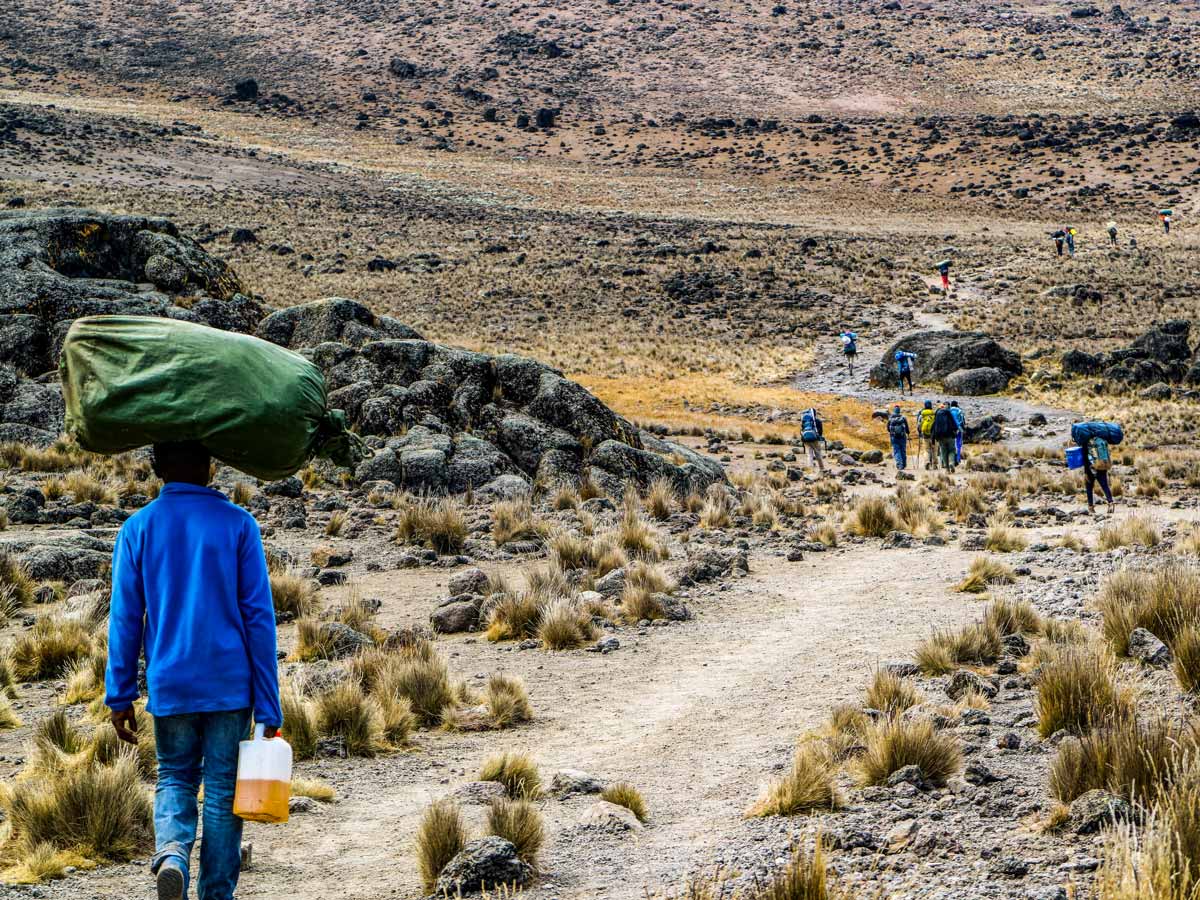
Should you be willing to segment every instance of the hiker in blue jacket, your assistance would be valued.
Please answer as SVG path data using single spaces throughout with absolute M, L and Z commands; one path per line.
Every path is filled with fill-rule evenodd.
M 962 452 L 965 429 L 965 417 L 963 412 L 959 405 L 957 400 L 950 401 L 949 410 L 957 426 L 957 431 L 955 439 L 955 453 L 956 465 L 961 463 L 962 459 Z
M 907 419 L 903 414 L 899 405 L 895 405 L 892 413 L 887 422 L 887 428 L 896 467 L 899 472 L 907 468 L 907 441 L 910 434 L 910 427 Z
M 857 333 L 847 330 L 839 334 L 843 344 L 843 351 L 847 364 L 849 374 L 853 375 L 854 367 L 854 362 L 857 355 Z
M 916 354 L 901 350 L 896 350 L 894 357 L 896 363 L 899 380 L 899 385 L 902 396 L 906 380 L 910 394 L 914 391 L 912 376 L 913 362 L 916 358 Z
M 148 713 L 153 714 L 158 766 L 154 816 L 157 849 L 152 861 L 159 900 L 180 900 L 187 896 L 191 855 L 197 832 L 197 795 L 203 781 L 205 794 L 198 891 L 199 900 L 233 900 L 239 876 L 242 824 L 232 811 L 240 740 L 247 739 L 252 717 L 273 738 L 282 724 L 277 672 L 275 616 L 260 531 L 252 515 L 209 487 L 210 455 L 201 444 L 186 442 L 154 445 L 153 468 L 164 484 L 156 500 L 130 517 L 119 531 L 113 555 L 106 700 L 119 739 L 137 744 L 138 657 L 145 652 Z

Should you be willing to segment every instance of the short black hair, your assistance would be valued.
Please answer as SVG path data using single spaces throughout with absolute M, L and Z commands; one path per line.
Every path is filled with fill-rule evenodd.
M 211 455 L 207 448 L 200 441 L 173 441 L 153 444 L 152 455 L 153 463 L 156 468 L 198 467 L 208 467 L 211 463 Z

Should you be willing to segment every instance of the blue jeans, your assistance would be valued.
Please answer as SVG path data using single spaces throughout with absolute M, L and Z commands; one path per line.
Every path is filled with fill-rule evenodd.
M 232 814 L 240 742 L 248 737 L 252 711 L 248 710 L 177 715 L 154 718 L 158 766 L 155 806 L 156 853 L 151 866 L 154 873 L 167 859 L 183 868 L 186 897 L 192 849 L 197 835 L 197 796 L 202 781 L 204 785 L 203 835 L 197 893 L 199 900 L 233 900 L 240 872 L 242 820 Z
M 898 470 L 902 470 L 906 468 L 907 460 L 906 445 L 908 440 L 904 437 L 897 437 L 893 436 L 891 439 L 891 446 L 895 463 Z

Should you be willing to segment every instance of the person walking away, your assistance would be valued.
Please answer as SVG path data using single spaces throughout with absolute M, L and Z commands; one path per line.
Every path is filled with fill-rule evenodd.
M 955 459 L 956 465 L 961 463 L 962 459 L 962 452 L 965 430 L 965 417 L 963 411 L 959 406 L 957 400 L 950 401 L 950 412 L 955 421 L 957 429 L 955 440 Z
M 1055 243 L 1057 254 L 1059 257 L 1063 257 L 1064 243 L 1066 234 L 1061 228 L 1051 233 L 1051 236 Z
M 955 438 L 957 431 L 957 425 L 947 403 L 943 401 L 935 412 L 931 431 L 931 435 L 936 445 L 938 456 L 937 465 L 946 471 L 953 472 L 956 466 L 955 457 Z
M 948 296 L 950 285 L 949 273 L 951 265 L 951 260 L 944 260 L 938 264 L 937 269 L 941 278 L 942 287 L 944 296 Z
M 1162 222 L 1165 234 L 1169 235 L 1170 233 L 1171 219 L 1174 211 L 1167 209 L 1160 210 L 1159 215 Z
M 1108 234 L 1110 238 L 1110 245 L 1115 248 L 1118 244 L 1118 228 L 1115 221 L 1110 221 L 1107 226 Z
M 1065 228 L 1065 240 L 1069 257 L 1073 258 L 1075 254 L 1075 241 L 1076 229 L 1072 227 Z
M 895 405 L 887 423 L 887 428 L 894 460 L 898 471 L 904 471 L 907 466 L 907 443 L 910 432 L 908 420 L 902 413 L 900 405 Z
M 897 350 L 894 357 L 896 362 L 899 379 L 899 385 L 902 396 L 906 380 L 910 394 L 914 392 L 912 374 L 913 366 L 913 362 L 916 358 L 915 354 L 901 350 Z
M 856 333 L 849 331 L 843 331 L 840 336 L 843 343 L 843 351 L 847 364 L 849 374 L 853 375 L 854 367 L 854 363 L 857 353 L 857 337 Z
M 936 414 L 931 401 L 926 400 L 922 409 L 917 414 L 917 429 L 920 443 L 919 445 L 920 451 L 925 457 L 925 469 L 931 469 L 934 465 L 934 439 L 932 434 L 934 421 Z
M 802 432 L 801 437 L 809 462 L 816 465 L 822 475 L 825 471 L 823 461 L 823 423 L 814 408 L 810 408 L 802 414 L 801 428 Z
M 154 716 L 158 774 L 154 805 L 156 851 L 151 864 L 159 900 L 181 900 L 188 895 L 193 847 L 197 834 L 197 796 L 202 782 L 205 793 L 197 891 L 199 900 L 233 900 L 239 877 L 242 823 L 232 812 L 240 741 L 248 737 L 252 717 L 270 739 L 282 725 L 276 658 L 276 623 L 260 530 L 252 515 L 209 487 L 210 455 L 201 444 L 188 442 L 158 444 L 153 447 L 153 471 L 165 483 L 156 499 L 128 519 L 120 529 L 114 549 L 105 701 L 119 739 L 136 745 L 139 656 L 145 655 L 148 695 L 146 710 Z
M 1084 448 L 1083 461 L 1085 488 L 1089 513 L 1095 514 L 1094 495 L 1095 484 L 1099 483 L 1108 504 L 1108 514 L 1112 515 L 1114 508 L 1114 502 L 1110 487 L 1108 474 L 1111 467 L 1111 457 L 1108 443 L 1103 438 L 1093 437 L 1088 439 Z

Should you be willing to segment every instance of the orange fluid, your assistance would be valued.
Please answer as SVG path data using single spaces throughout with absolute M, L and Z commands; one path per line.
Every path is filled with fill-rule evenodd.
M 288 822 L 289 812 L 290 783 L 276 780 L 243 780 L 239 779 L 236 783 L 233 812 L 237 816 L 247 821 L 282 824 Z

